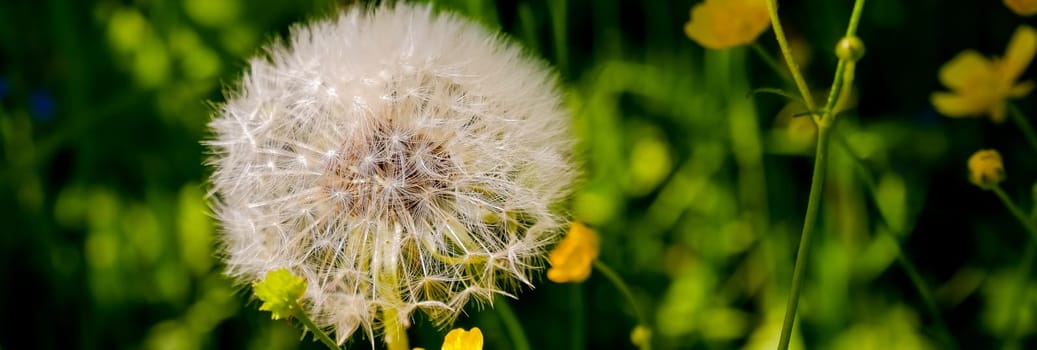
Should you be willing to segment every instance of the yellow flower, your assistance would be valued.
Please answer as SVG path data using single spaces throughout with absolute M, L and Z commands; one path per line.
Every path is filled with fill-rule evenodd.
M 751 43 L 770 26 L 770 20 L 765 0 L 707 0 L 692 7 L 690 20 L 685 26 L 685 33 L 690 38 L 706 48 L 715 49 L 723 49 Z
M 967 50 L 959 54 L 941 67 L 939 74 L 940 81 L 953 91 L 932 93 L 931 102 L 939 112 L 950 117 L 981 117 L 988 114 L 994 122 L 1000 123 L 1005 119 L 1006 99 L 1024 97 L 1035 87 L 1033 81 L 1015 82 L 1034 58 L 1037 47 L 1037 31 L 1026 25 L 1019 27 L 1011 38 L 1004 57 L 987 59 L 974 50 Z
M 1037 0 L 1004 0 L 1004 4 L 1010 9 L 1017 14 L 1021 16 L 1031 16 L 1037 13 Z
M 469 332 L 461 328 L 457 328 L 450 331 L 446 336 L 441 350 L 481 350 L 483 347 L 483 335 L 478 327 L 473 327 Z
M 982 188 L 987 189 L 996 186 L 1003 181 L 1005 177 L 1003 164 L 1001 156 L 996 150 L 989 149 L 975 152 L 968 161 L 968 166 L 970 175 L 969 178 L 972 183 Z
M 292 316 L 294 309 L 298 307 L 298 301 L 303 295 L 307 286 L 306 280 L 296 276 L 286 269 L 281 269 L 268 272 L 264 280 L 253 284 L 254 294 L 264 303 L 260 306 L 260 310 L 272 312 L 272 319 L 277 319 L 286 318 Z
M 548 279 L 557 283 L 582 282 L 589 277 L 593 261 L 598 257 L 598 238 L 595 232 L 581 223 L 573 222 L 567 235 L 549 254 L 549 259 L 551 266 L 547 273 Z

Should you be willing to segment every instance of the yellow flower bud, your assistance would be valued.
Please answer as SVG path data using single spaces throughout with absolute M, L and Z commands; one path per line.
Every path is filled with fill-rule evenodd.
M 630 337 L 632 343 L 642 349 L 646 348 L 650 345 L 651 341 L 651 333 L 650 329 L 643 325 L 637 325 L 632 331 Z
M 1001 155 L 995 150 L 990 149 L 988 150 L 982 150 L 978 151 L 971 156 L 968 162 L 970 177 L 970 181 L 981 188 L 988 189 L 997 185 L 1004 180 L 1005 176 Z
M 549 254 L 549 259 L 551 266 L 547 273 L 548 279 L 557 283 L 582 282 L 589 277 L 593 263 L 598 255 L 598 238 L 595 232 L 581 223 L 573 222 L 567 235 Z
M 450 331 L 446 336 L 441 350 L 481 350 L 483 347 L 483 336 L 480 329 L 477 327 L 473 327 L 469 332 L 461 328 L 457 328 Z
M 843 37 L 837 44 L 834 52 L 839 59 L 855 62 L 861 59 L 865 53 L 865 46 L 862 40 L 856 36 Z
M 282 268 L 267 273 L 266 277 L 261 281 L 253 284 L 254 294 L 264 303 L 260 306 L 260 310 L 272 312 L 272 319 L 278 319 L 291 317 L 294 311 L 298 306 L 298 301 L 303 295 L 307 286 L 306 280 L 296 276 L 286 269 Z

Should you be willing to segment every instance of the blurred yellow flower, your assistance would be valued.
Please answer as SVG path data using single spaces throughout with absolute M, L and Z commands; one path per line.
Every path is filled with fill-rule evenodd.
M 457 328 L 450 331 L 446 336 L 441 350 L 481 350 L 483 347 L 483 335 L 478 327 L 473 327 L 469 332 L 461 328 Z
M 592 264 L 598 255 L 598 238 L 596 233 L 582 223 L 573 222 L 567 235 L 549 254 L 549 259 L 551 266 L 547 273 L 548 279 L 556 283 L 581 282 L 587 279 L 591 273 Z
M 1003 164 L 1001 156 L 996 150 L 990 149 L 975 152 L 968 161 L 968 166 L 970 175 L 969 178 L 972 183 L 980 187 L 985 189 L 993 187 L 1003 181 L 1005 177 Z
M 1003 58 L 995 57 L 988 59 L 972 49 L 960 53 L 940 68 L 939 75 L 940 81 L 953 91 L 932 93 L 931 102 L 940 113 L 950 117 L 981 117 L 988 114 L 994 122 L 999 123 L 1005 119 L 1006 99 L 1022 97 L 1030 93 L 1034 86 L 1033 81 L 1015 82 L 1034 58 L 1037 47 L 1037 31 L 1026 25 L 1019 27 L 1011 38 Z
M 770 20 L 765 0 L 707 0 L 692 7 L 690 20 L 685 26 L 685 33 L 690 38 L 706 48 L 715 49 L 723 49 L 751 43 L 770 26 Z
M 1004 0 L 1004 4 L 1010 9 L 1017 14 L 1021 16 L 1031 16 L 1037 13 L 1037 0 Z
M 296 276 L 286 269 L 280 269 L 268 272 L 265 278 L 261 281 L 253 284 L 254 292 L 257 297 L 263 302 L 259 309 L 265 311 L 271 311 L 273 320 L 290 317 L 298 306 L 298 301 L 303 295 L 307 286 L 306 280 Z

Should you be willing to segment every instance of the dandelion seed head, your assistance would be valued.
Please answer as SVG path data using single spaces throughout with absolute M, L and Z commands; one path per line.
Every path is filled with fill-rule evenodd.
M 373 338 L 382 323 L 382 310 L 395 310 L 405 325 L 418 309 L 440 324 L 449 324 L 469 301 L 489 302 L 495 294 L 511 295 L 520 285 L 531 285 L 531 272 L 543 268 L 547 248 L 567 223 L 557 205 L 570 194 L 577 171 L 571 156 L 572 140 L 555 78 L 541 62 L 529 57 L 516 45 L 468 21 L 421 6 L 403 4 L 373 9 L 356 8 L 333 18 L 294 28 L 286 40 L 270 45 L 263 56 L 252 58 L 239 86 L 232 87 L 210 124 L 215 136 L 206 142 L 212 151 L 214 210 L 223 227 L 222 241 L 228 274 L 247 284 L 281 267 L 305 278 L 308 286 L 302 304 L 318 325 L 333 330 L 341 343 L 358 330 Z

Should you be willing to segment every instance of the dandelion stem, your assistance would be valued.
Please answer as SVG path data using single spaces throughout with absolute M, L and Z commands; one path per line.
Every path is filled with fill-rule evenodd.
M 803 77 L 801 72 L 793 57 L 792 53 L 778 15 L 777 0 L 768 0 L 767 5 L 772 27 L 774 31 L 776 39 L 781 49 L 786 64 L 794 82 L 803 98 L 808 111 L 816 111 L 816 106 L 809 88 Z
M 1014 121 L 1017 125 L 1032 148 L 1037 152 L 1037 135 L 1023 113 L 1014 103 L 1008 102 L 1009 113 Z
M 510 337 L 512 340 L 515 350 L 530 350 L 531 348 L 528 339 L 521 323 L 512 309 L 509 304 L 508 301 L 498 296 L 494 308 L 508 332 Z
M 1004 190 L 998 185 L 994 185 L 991 189 L 999 198 L 1002 202 L 1012 214 L 1020 223 L 1035 242 L 1037 242 L 1037 229 L 1020 208 L 1014 204 L 1014 203 Z
M 605 263 L 599 260 L 595 260 L 593 266 L 613 284 L 628 301 L 633 309 L 640 325 L 649 329 L 649 324 L 641 310 L 638 303 L 629 287 L 617 273 Z M 641 350 L 649 350 L 651 342 L 647 342 L 641 346 Z
M 318 339 L 330 349 L 341 350 L 337 343 L 332 340 L 323 329 L 317 327 L 303 310 L 297 302 L 293 309 L 297 311 L 292 314 L 297 319 Z

